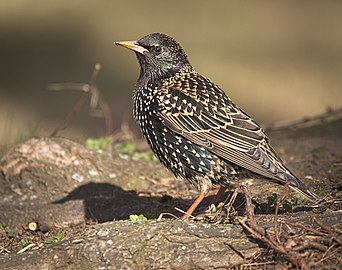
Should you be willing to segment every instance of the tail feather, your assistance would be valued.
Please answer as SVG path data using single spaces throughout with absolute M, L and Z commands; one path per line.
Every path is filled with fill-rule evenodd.
M 321 200 L 321 198 L 317 195 L 309 190 L 300 180 L 296 179 L 296 181 L 292 181 L 289 183 L 289 187 L 295 191 L 303 195 L 308 199 L 313 202 L 317 202 Z
M 287 183 L 290 188 L 303 195 L 308 199 L 313 202 L 317 202 L 321 200 L 319 196 L 309 190 L 304 183 L 303 183 L 286 167 L 282 161 L 277 155 L 273 149 L 270 145 L 266 145 L 265 151 L 265 155 L 263 159 L 264 163 L 274 175 L 273 178 L 283 183 Z

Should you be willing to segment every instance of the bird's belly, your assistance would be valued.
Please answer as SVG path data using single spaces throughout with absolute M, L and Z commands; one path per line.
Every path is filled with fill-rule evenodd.
M 237 170 L 234 166 L 219 158 L 214 154 L 199 145 L 193 143 L 182 136 L 165 127 L 162 122 L 155 118 L 153 119 L 146 118 L 146 121 L 140 122 L 141 129 L 146 139 L 152 150 L 162 163 L 177 176 L 180 176 L 192 182 L 196 181 L 197 177 L 205 176 L 210 179 L 213 184 L 221 184 L 227 183 L 234 179 L 236 179 L 238 174 Z

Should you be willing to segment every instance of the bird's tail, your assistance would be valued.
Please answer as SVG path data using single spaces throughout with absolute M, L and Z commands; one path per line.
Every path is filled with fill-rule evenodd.
M 299 193 L 303 195 L 308 199 L 313 202 L 317 202 L 321 200 L 321 198 L 316 194 L 310 191 L 299 179 L 295 178 L 295 180 L 293 179 L 290 181 L 289 186 L 290 188 Z

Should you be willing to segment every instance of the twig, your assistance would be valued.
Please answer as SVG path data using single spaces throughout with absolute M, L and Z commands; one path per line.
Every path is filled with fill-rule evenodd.
M 324 252 L 326 252 L 327 249 L 326 246 L 312 241 L 305 241 L 305 243 L 301 246 L 297 247 L 293 247 L 292 250 L 296 251 L 300 251 L 308 249 L 315 249 Z
M 290 128 L 294 128 L 299 127 L 306 124 L 308 125 L 317 122 L 317 121 L 321 121 L 321 122 L 325 121 L 331 117 L 338 117 L 342 112 L 342 108 L 333 109 L 331 108 L 327 108 L 326 112 L 325 112 L 321 114 L 310 117 L 303 117 L 305 118 L 289 121 L 285 121 L 277 122 L 265 128 L 266 131 L 276 131 Z
M 174 209 L 182 213 L 183 214 L 185 214 L 189 217 L 196 218 L 194 216 L 179 208 L 175 207 L 174 208 Z
M 324 230 L 329 233 L 338 233 L 338 231 L 336 231 L 332 228 L 330 228 L 324 225 L 314 217 L 311 219 L 320 227 Z
M 254 206 L 252 203 L 252 197 L 247 186 L 248 185 L 243 184 L 242 186 L 241 184 L 241 189 L 245 196 L 246 202 L 246 214 L 249 221 L 249 223 L 253 224 L 253 226 L 256 226 L 256 222 L 254 216 Z
M 28 245 L 22 249 L 17 252 L 17 254 L 19 254 L 23 253 L 29 249 L 32 248 L 36 246 L 36 244 L 32 243 Z
M 125 115 L 122 120 L 120 129 L 112 134 L 112 138 L 113 142 L 120 140 L 124 140 L 126 141 L 133 140 L 135 137 L 134 133 L 131 129 L 129 125 L 129 123 L 127 119 L 127 116 Z
M 90 115 L 97 117 L 100 117 L 105 119 L 106 134 L 109 135 L 112 131 L 113 129 L 112 124 L 113 126 L 113 121 L 110 107 L 105 100 L 101 94 L 101 93 L 98 88 L 94 86 L 91 91 L 90 106 L 91 112 L 90 110 Z M 99 106 L 99 110 L 95 109 Z
M 10 251 L 4 247 L 2 246 L 0 246 L 0 254 L 3 254 L 3 252 L 10 253 Z
M 319 226 L 328 233 L 331 234 L 335 234 L 335 236 L 330 237 L 333 242 L 334 240 L 337 244 L 342 245 L 342 244 L 341 240 L 337 238 L 336 234 L 341 234 L 341 231 L 332 227 L 331 228 L 326 226 L 319 221 L 314 217 L 311 219 Z
M 238 194 L 238 192 L 240 188 L 241 187 L 239 187 L 235 189 L 233 194 L 231 196 L 228 204 L 227 205 L 226 210 L 227 208 L 227 213 L 229 214 L 232 207 L 235 201 Z M 226 203 L 229 197 L 229 194 L 224 201 L 223 204 L 227 204 Z
M 338 250 L 338 249 L 332 252 L 328 255 L 327 256 L 327 252 L 331 250 L 330 247 L 329 248 L 326 252 L 321 259 L 321 260 L 318 261 L 317 264 L 327 260 L 328 259 L 336 255 L 337 254 L 341 254 L 341 250 Z M 340 260 L 341 262 L 341 259 Z
M 293 226 L 294 227 L 299 227 L 307 231 L 319 236 L 326 236 L 327 234 L 328 233 L 324 233 L 313 228 L 308 227 L 300 223 L 294 222 L 287 222 L 288 224 Z
M 335 245 L 336 244 L 333 244 L 329 246 L 326 250 L 322 257 L 322 259 L 325 258 L 330 251 Z
M 211 220 L 215 220 L 222 211 L 225 208 L 228 218 L 231 211 L 233 205 L 235 201 L 237 196 L 240 189 L 240 187 L 237 187 L 231 195 L 228 194 L 223 202 L 218 205 L 217 207 L 212 203 L 207 211 L 210 211 L 214 206 L 214 209 L 217 209 L 217 211 L 214 211 L 214 215 L 211 218 Z M 229 198 L 229 201 L 227 205 L 226 204 L 227 200 L 228 201 Z M 220 223 L 220 220 L 218 220 L 217 223 Z M 220 207 L 220 205 L 224 206 L 226 207 Z
M 75 104 L 72 109 L 67 115 L 58 127 L 52 132 L 50 136 L 56 136 L 60 131 L 65 130 L 70 122 L 74 117 L 81 109 L 90 92 L 95 99 L 96 95 L 94 96 L 94 93 L 97 93 L 97 98 L 99 98 L 99 91 L 94 88 L 93 85 L 96 80 L 101 69 L 101 66 L 98 62 L 95 66 L 88 84 L 73 83 L 59 84 L 53 84 L 49 85 L 49 90 L 53 90 L 56 91 L 68 89 L 75 90 L 80 90 L 84 92 L 82 94 Z M 104 107 L 104 115 L 108 116 L 108 108 L 102 104 L 107 104 L 102 100 L 100 104 L 101 108 Z M 108 117 L 111 119 L 111 116 Z M 108 122 L 109 120 L 105 122 L 107 123 Z
M 161 219 L 165 216 L 170 216 L 178 220 L 180 218 L 175 215 L 174 214 L 165 212 L 166 213 L 160 213 L 160 214 L 157 219 L 158 222 L 162 220 Z
M 282 196 L 278 197 L 275 203 L 274 223 L 274 231 L 276 240 L 280 245 L 279 228 L 278 215 L 279 211 L 279 207 L 286 197 L 288 193 L 288 189 L 286 185 L 285 187 L 286 187 L 284 194 Z
M 268 238 L 263 236 L 259 233 L 253 228 L 245 223 L 239 216 L 237 220 L 255 239 L 257 239 L 266 244 L 276 252 L 282 255 L 288 260 L 292 263 L 301 267 L 301 269 L 305 270 L 309 270 L 305 262 L 301 256 L 297 254 L 291 254 L 285 250 L 285 248 L 272 240 Z

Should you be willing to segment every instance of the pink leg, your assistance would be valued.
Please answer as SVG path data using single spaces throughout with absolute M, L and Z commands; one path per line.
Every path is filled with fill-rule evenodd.
M 192 214 L 200 203 L 205 197 L 207 193 L 201 193 L 192 204 L 186 212 L 181 218 L 181 220 L 185 220 L 189 215 L 193 215 Z
M 220 188 L 213 199 L 210 205 L 212 204 L 216 205 L 221 196 L 223 195 L 227 188 L 228 187 L 225 187 L 221 186 Z

